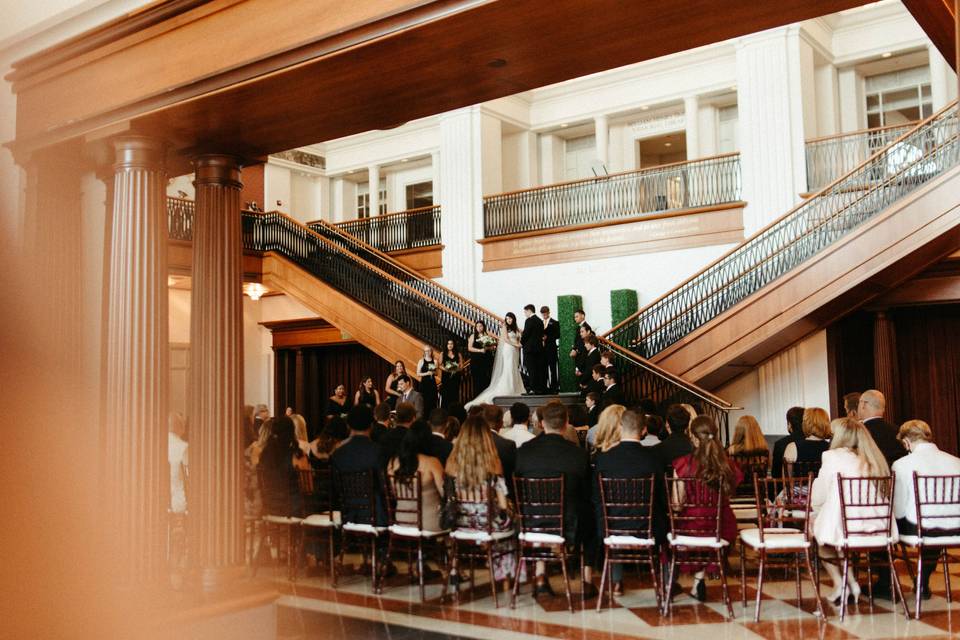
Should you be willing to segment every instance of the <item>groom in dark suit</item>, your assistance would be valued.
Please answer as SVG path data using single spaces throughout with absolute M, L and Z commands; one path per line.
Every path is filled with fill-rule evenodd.
M 546 394 L 546 370 L 544 356 L 544 345 L 545 335 L 543 322 L 535 313 L 535 308 L 531 303 L 524 307 L 524 314 L 526 318 L 521 338 L 521 347 L 524 365 L 528 373 L 529 387 L 528 392 L 534 394 Z
M 558 348 L 558 341 L 560 338 L 560 325 L 558 321 L 550 316 L 550 309 L 546 306 L 541 306 L 540 310 L 540 314 L 543 319 L 545 335 L 544 342 L 545 349 L 544 354 L 545 365 L 547 374 L 546 376 L 547 380 L 546 385 L 549 392 L 555 394 L 559 392 Z

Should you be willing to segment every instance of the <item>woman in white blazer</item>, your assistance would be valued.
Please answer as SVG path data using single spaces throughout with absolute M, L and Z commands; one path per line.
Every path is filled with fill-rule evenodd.
M 840 418 L 831 423 L 833 435 L 830 449 L 823 453 L 821 469 L 812 487 L 811 506 L 814 516 L 812 532 L 821 548 L 820 553 L 821 558 L 834 558 L 838 556 L 836 548 L 841 544 L 844 537 L 837 477 L 889 476 L 890 471 L 885 459 L 864 425 L 853 418 Z M 842 588 L 842 576 L 838 564 L 826 561 L 824 565 L 833 582 L 835 588 L 829 599 L 838 605 Z M 861 589 L 852 572 L 848 575 L 849 597 L 855 602 L 859 597 Z M 893 523 L 892 537 L 897 538 L 896 524 Z M 860 524 L 872 527 L 873 523 L 867 522 Z M 865 511 L 862 516 L 872 515 Z

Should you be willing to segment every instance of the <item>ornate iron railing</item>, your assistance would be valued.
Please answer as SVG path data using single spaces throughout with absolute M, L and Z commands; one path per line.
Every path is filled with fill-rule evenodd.
M 880 149 L 886 146 L 915 127 L 917 123 L 877 128 L 808 140 L 805 147 L 807 178 L 807 187 L 809 191 L 819 190 L 858 167 Z M 869 176 L 873 180 L 882 179 L 883 175 Z
M 736 202 L 741 198 L 740 156 L 735 153 L 624 173 L 490 196 L 484 199 L 484 233 L 487 238 L 523 232 L 602 222 L 614 219 Z
M 473 302 L 446 288 L 429 278 L 411 269 L 377 248 L 352 235 L 339 225 L 332 225 L 324 221 L 310 223 L 309 228 L 319 235 L 373 265 L 384 272 L 410 286 L 425 296 L 463 316 L 469 318 L 474 322 L 482 320 L 490 331 L 499 336 L 501 318 Z
M 195 210 L 194 207 L 194 201 L 180 198 L 167 197 L 168 221 L 168 239 L 192 241 L 192 228 Z
M 960 141 L 958 137 L 958 110 L 955 102 L 881 150 L 860 166 L 822 190 L 679 286 L 630 317 L 606 334 L 609 340 L 646 358 L 661 351 L 797 266 L 910 192 L 960 163 Z
M 441 209 L 439 204 L 395 213 L 347 221 L 335 225 L 383 252 L 392 252 L 441 244 Z

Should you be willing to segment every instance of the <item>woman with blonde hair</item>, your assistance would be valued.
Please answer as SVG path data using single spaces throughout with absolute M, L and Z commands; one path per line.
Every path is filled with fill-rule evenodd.
M 811 489 L 811 508 L 814 513 L 812 533 L 820 545 L 820 557 L 825 558 L 838 557 L 836 547 L 840 545 L 844 537 L 838 482 L 838 477 L 881 477 L 890 475 L 890 469 L 883 455 L 866 428 L 861 422 L 851 418 L 838 418 L 831 423 L 833 437 L 830 448 L 823 453 L 821 470 Z M 843 584 L 843 579 L 838 564 L 827 561 L 824 565 L 834 584 L 834 592 L 828 597 L 835 605 L 839 605 Z M 850 599 L 855 602 L 859 597 L 861 589 L 852 572 L 847 577 Z M 873 508 L 864 508 L 859 516 L 869 518 L 882 512 L 870 513 Z M 898 535 L 895 522 L 888 533 L 896 541 Z M 872 531 L 861 527 L 863 531 Z
M 769 455 L 769 447 L 756 418 L 751 415 L 744 415 L 739 418 L 735 426 L 734 435 L 727 452 L 731 455 L 752 456 Z
M 587 442 L 599 452 L 606 452 L 621 441 L 620 422 L 621 418 L 626 409 L 623 405 L 614 404 L 609 406 L 602 411 L 595 426 L 588 431 Z
M 512 531 L 513 525 L 508 515 L 507 488 L 501 464 L 491 432 L 481 415 L 471 415 L 463 422 L 444 469 L 449 483 L 446 489 L 452 496 L 458 491 L 481 491 L 490 486 L 495 493 L 495 506 L 497 510 L 492 528 L 494 532 Z M 475 503 L 460 502 L 456 528 L 486 531 L 488 524 L 486 507 Z M 510 548 L 510 542 L 494 544 L 493 579 L 499 581 L 514 576 L 516 560 L 512 553 L 506 553 Z

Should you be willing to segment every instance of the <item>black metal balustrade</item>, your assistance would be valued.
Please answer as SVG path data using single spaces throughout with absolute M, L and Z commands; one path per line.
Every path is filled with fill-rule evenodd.
M 378 216 L 347 221 L 335 225 L 381 251 L 392 252 L 441 244 L 441 233 L 440 222 L 441 210 L 440 204 Z
M 900 125 L 870 129 L 839 135 L 825 137 L 807 141 L 805 147 L 808 191 L 816 191 L 828 185 L 837 179 L 852 171 L 878 151 L 914 128 L 917 123 L 910 123 L 905 125 Z M 865 176 L 875 180 L 884 178 L 883 174 L 872 176 Z
M 862 165 L 824 189 L 675 289 L 633 315 L 605 335 L 609 340 L 646 358 L 661 351 L 808 259 L 923 184 L 960 164 L 960 144 L 957 107 L 954 103 L 877 153 Z
M 490 196 L 484 199 L 484 234 L 487 238 L 523 232 L 602 222 L 616 219 L 731 203 L 741 200 L 740 155 L 734 153 L 636 171 Z
M 167 197 L 168 221 L 168 238 L 175 240 L 192 241 L 192 228 L 195 210 L 194 207 L 194 201 L 180 198 Z

